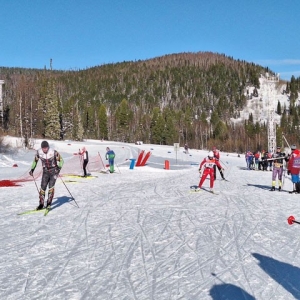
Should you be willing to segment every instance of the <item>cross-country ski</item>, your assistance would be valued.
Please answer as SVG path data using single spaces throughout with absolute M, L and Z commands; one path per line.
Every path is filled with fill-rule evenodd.
M 42 209 L 38 210 L 37 209 L 33 209 L 31 210 L 24 211 L 16 214 L 19 215 L 24 215 L 37 213 L 41 212 L 45 212 L 46 209 Z

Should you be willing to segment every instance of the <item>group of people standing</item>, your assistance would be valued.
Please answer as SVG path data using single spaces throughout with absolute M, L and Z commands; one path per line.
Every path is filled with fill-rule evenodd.
M 260 152 L 258 151 L 253 155 L 250 151 L 246 152 L 245 156 L 247 165 L 247 169 L 251 169 L 251 162 L 254 156 L 254 170 L 272 171 L 272 182 L 270 191 L 276 191 L 276 178 L 277 182 L 278 191 L 282 191 L 283 179 L 285 169 L 284 165 L 286 164 L 287 175 L 291 175 L 291 180 L 293 184 L 293 190 L 289 193 L 300 193 L 300 182 L 299 178 L 300 166 L 300 152 L 295 145 L 291 145 L 291 153 L 287 155 L 281 151 L 281 147 L 277 146 L 275 153 L 266 152 L 262 152 L 263 156 L 259 156 Z
M 57 151 L 50 147 L 48 141 L 43 141 L 41 144 L 41 148 L 36 151 L 29 175 L 33 177 L 33 174 L 39 160 L 41 160 L 43 170 L 40 190 L 39 191 L 39 204 L 35 210 L 41 210 L 45 208 L 50 209 L 54 195 L 55 185 L 57 179 L 64 162 L 62 157 Z M 87 149 L 84 147 L 77 153 L 81 156 L 83 173 L 83 178 L 88 176 L 86 169 L 89 161 L 89 155 Z M 115 155 L 114 151 L 107 147 L 106 150 L 106 159 L 109 163 L 109 172 L 112 173 L 114 172 L 114 161 Z M 45 207 L 45 196 L 47 187 L 48 185 L 48 198 Z
M 107 161 L 108 159 L 109 167 L 109 171 L 110 173 L 114 173 L 114 161 L 115 155 L 114 151 L 108 147 L 106 148 L 106 152 L 105 156 Z M 84 175 L 83 176 L 83 177 L 87 177 L 87 173 L 86 168 L 89 161 L 88 152 L 86 148 L 84 146 L 81 151 L 80 149 L 79 151 L 79 155 L 81 155 L 83 164 L 82 166 Z
M 273 154 L 269 151 L 262 150 L 262 151 L 256 150 L 258 151 L 254 152 L 248 150 L 245 154 L 246 165 L 248 170 L 253 170 L 272 171 L 272 167 L 273 163 L 271 159 Z

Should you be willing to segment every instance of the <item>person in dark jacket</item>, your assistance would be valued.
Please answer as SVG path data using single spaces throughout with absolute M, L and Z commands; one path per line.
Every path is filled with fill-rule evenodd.
M 224 169 L 221 167 L 218 166 L 220 165 L 214 164 L 214 180 L 216 180 L 216 169 L 218 168 L 220 174 L 223 180 L 225 180 L 224 174 L 223 171 Z M 215 147 L 214 146 L 212 151 L 214 155 L 214 157 L 219 163 L 220 159 L 220 151 Z
M 49 188 L 48 193 L 48 197 L 46 207 L 48 209 L 50 209 L 54 195 L 54 188 L 57 178 L 62 167 L 64 162 L 62 158 L 59 153 L 55 150 L 49 147 L 49 143 L 46 141 L 41 142 L 41 148 L 37 151 L 29 173 L 31 177 L 40 159 L 42 163 L 43 171 L 41 183 L 41 187 L 39 193 L 39 206 L 35 209 L 40 210 L 44 208 L 45 192 L 48 185 Z
M 262 157 L 262 165 L 263 171 L 267 171 L 268 169 L 268 161 L 269 155 L 267 150 L 266 153 L 265 151 Z

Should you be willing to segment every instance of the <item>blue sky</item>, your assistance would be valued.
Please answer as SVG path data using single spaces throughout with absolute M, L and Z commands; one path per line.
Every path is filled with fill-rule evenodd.
M 275 72 L 280 73 L 280 78 L 289 80 L 292 75 L 300 77 L 300 20 L 299 16 L 300 0 L 262 0 L 247 1 L 235 0 L 126 0 L 32 0 L 28 1 L 12 0 L 0 0 L 0 67 L 49 68 L 51 58 L 53 69 L 66 70 L 83 69 L 108 63 L 142 60 L 173 53 L 208 51 L 224 54 L 233 58 L 255 63 L 268 67 Z

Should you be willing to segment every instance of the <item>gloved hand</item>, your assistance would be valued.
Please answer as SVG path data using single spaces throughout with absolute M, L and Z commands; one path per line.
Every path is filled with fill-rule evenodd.
M 200 168 L 199 170 L 199 172 L 200 178 L 202 176 L 202 172 Z
M 61 169 L 62 168 L 57 167 L 55 170 L 55 174 L 58 175 L 60 173 Z
M 221 170 L 223 173 L 225 171 L 223 167 Z
M 30 176 L 33 176 L 34 169 L 31 169 L 29 173 Z
M 287 173 L 289 176 L 291 174 L 290 170 L 288 170 Z

